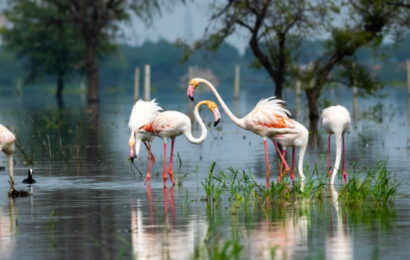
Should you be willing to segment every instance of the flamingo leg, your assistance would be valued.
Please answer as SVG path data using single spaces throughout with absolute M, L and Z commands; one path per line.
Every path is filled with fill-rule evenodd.
M 163 175 L 164 185 L 165 187 L 167 177 L 166 174 L 166 142 L 164 145 L 164 162 Z
M 284 157 L 280 151 L 278 145 L 277 147 L 277 143 L 273 140 L 272 140 L 274 145 L 275 145 L 277 151 L 283 162 L 285 166 L 285 171 L 284 175 L 285 175 L 290 171 L 289 167 L 286 162 L 284 158 Z
M 176 140 L 172 140 L 171 149 L 170 160 L 168 173 L 171 179 L 173 185 L 175 186 L 174 177 L 173 179 L 172 164 L 173 158 L 174 142 Z
M 165 185 L 164 190 L 164 201 L 165 215 L 165 219 L 166 225 L 168 225 L 168 221 L 167 208 L 167 199 L 168 201 L 167 193 L 167 189 Z
M 345 170 L 345 147 L 344 136 L 343 139 L 343 172 L 345 183 L 346 185 L 347 183 L 347 174 Z
M 283 170 L 283 160 L 281 160 L 280 172 L 279 179 L 280 181 L 282 176 Z M 283 150 L 283 157 L 285 157 L 286 150 Z
M 148 179 L 148 185 L 150 185 L 150 172 L 155 161 L 155 158 L 151 151 L 151 146 L 148 146 L 145 141 L 144 143 L 149 152 L 149 163 L 148 172 L 146 178 L 144 182 L 144 186 L 146 182 Z M 150 160 L 151 156 L 152 158 L 151 164 L 150 165 Z
M 331 169 L 330 154 L 330 136 L 329 134 L 328 141 L 328 153 L 329 167 L 329 176 L 331 176 Z
M 292 164 L 291 169 L 292 167 L 291 172 L 291 180 L 294 181 L 294 169 L 295 153 L 295 147 L 293 147 L 292 154 Z
M 267 170 L 266 175 L 267 181 L 269 184 L 270 169 L 268 156 L 267 145 L 266 140 L 264 140 L 265 155 Z

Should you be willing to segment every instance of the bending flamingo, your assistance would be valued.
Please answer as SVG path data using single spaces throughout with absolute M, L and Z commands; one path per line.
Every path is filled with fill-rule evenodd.
M 139 128 L 147 123 L 160 113 L 161 107 L 159 107 L 154 98 L 152 101 L 148 101 L 138 100 L 133 107 L 130 117 L 129 122 L 129 126 L 131 133 L 129 140 L 130 156 L 132 163 L 136 157 L 137 158 L 139 154 L 141 142 L 143 142 L 152 158 L 152 162 L 150 164 L 150 156 L 148 156 L 148 172 L 144 184 L 145 184 L 148 178 L 149 181 L 150 172 L 153 165 L 155 161 L 155 158 L 151 151 L 151 146 L 153 139 L 154 141 L 155 136 L 150 135 L 142 133 L 137 133 Z
M 284 108 L 281 104 L 285 102 L 273 97 L 266 99 L 262 99 L 250 113 L 242 119 L 236 118 L 226 105 L 212 84 L 207 80 L 200 78 L 195 78 L 190 81 L 187 93 L 188 97 L 193 101 L 194 99 L 193 95 L 196 88 L 200 83 L 204 83 L 212 90 L 225 112 L 234 124 L 244 129 L 252 132 L 262 137 L 264 142 L 265 150 L 265 155 L 267 170 L 267 179 L 269 179 L 270 171 L 266 141 L 269 137 L 273 142 L 282 160 L 286 166 L 286 170 L 285 174 L 289 172 L 289 168 L 280 152 L 276 143 L 273 139 L 275 135 L 284 134 L 298 134 L 300 130 L 294 129 L 294 123 L 286 115 L 291 113 Z
M 9 173 L 9 177 L 12 184 L 12 186 L 11 190 L 13 189 L 15 184 L 13 172 L 13 154 L 15 149 L 14 140 L 15 142 L 15 137 L 7 128 L 0 124 L 0 151 L 2 151 L 7 155 L 8 159 Z
M 298 169 L 300 177 L 303 181 L 305 178 L 303 171 L 303 161 L 306 149 L 308 143 L 309 133 L 307 129 L 301 124 L 293 119 L 294 126 L 295 124 L 295 129 L 300 131 L 300 134 L 294 134 L 276 135 L 275 138 L 283 147 L 283 158 L 285 155 L 287 147 L 292 147 L 292 157 L 291 176 L 291 180 L 294 181 L 294 168 L 295 152 L 295 148 L 299 148 L 300 152 L 299 158 Z M 281 177 L 282 173 L 283 161 L 282 160 L 280 170 L 280 179 Z
M 175 185 L 173 177 L 172 166 L 174 143 L 176 137 L 184 134 L 189 142 L 195 144 L 200 144 L 206 140 L 207 134 L 207 129 L 200 116 L 198 110 L 201 105 L 207 105 L 210 111 L 213 112 L 215 121 L 214 126 L 218 124 L 221 117 L 216 104 L 211 101 L 200 101 L 195 107 L 194 114 L 196 119 L 201 127 L 202 133 L 199 138 L 193 138 L 191 131 L 191 121 L 188 116 L 176 111 L 167 111 L 160 114 L 155 117 L 148 123 L 140 127 L 138 133 L 142 133 L 147 134 L 161 138 L 164 144 L 164 169 L 163 171 L 164 185 L 167 178 L 166 173 L 166 146 L 169 138 L 171 138 L 172 143 L 171 148 L 170 160 L 168 173 L 174 186 Z M 147 175 L 148 181 L 151 178 Z
M 321 117 L 321 122 L 325 130 L 329 135 L 328 139 L 329 163 L 329 176 L 331 172 L 330 169 L 331 168 L 330 161 L 330 135 L 334 134 L 336 137 L 336 148 L 337 150 L 336 159 L 332 176 L 331 177 L 331 183 L 333 186 L 335 177 L 339 168 L 341 157 L 341 142 L 343 138 L 343 172 L 345 183 L 347 183 L 346 177 L 347 175 L 345 169 L 345 153 L 344 136 L 345 132 L 349 130 L 351 120 L 349 112 L 345 107 L 338 105 L 336 106 L 332 106 L 323 110 Z

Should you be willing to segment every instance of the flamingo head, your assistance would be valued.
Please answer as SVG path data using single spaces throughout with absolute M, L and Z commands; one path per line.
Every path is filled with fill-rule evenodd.
M 133 163 L 134 160 L 134 153 L 135 141 L 134 132 L 132 132 L 129 140 L 130 157 L 130 158 Z
M 195 89 L 196 89 L 200 82 L 195 78 L 190 81 L 189 86 L 187 92 L 188 97 L 193 101 L 194 101 L 194 97 L 193 97 Z
M 208 102 L 206 103 L 209 109 L 214 115 L 214 119 L 215 119 L 214 123 L 214 127 L 216 127 L 218 124 L 221 118 L 221 116 L 217 106 L 215 102 L 210 101 L 206 101 Z

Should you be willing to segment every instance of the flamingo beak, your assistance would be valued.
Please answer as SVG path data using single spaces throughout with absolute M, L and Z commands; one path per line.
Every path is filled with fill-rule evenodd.
M 130 147 L 130 158 L 133 163 L 134 161 L 134 147 Z
M 187 92 L 188 97 L 192 100 L 190 101 L 194 101 L 194 92 L 195 90 L 193 85 L 189 85 Z
M 221 118 L 221 116 L 218 109 L 216 108 L 214 108 L 213 111 L 215 120 L 214 122 L 214 126 L 215 128 L 218 124 Z

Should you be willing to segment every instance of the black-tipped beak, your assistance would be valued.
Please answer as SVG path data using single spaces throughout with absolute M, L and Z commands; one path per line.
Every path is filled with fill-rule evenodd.
M 189 99 L 194 102 L 194 97 L 192 96 L 191 98 L 189 95 Z
M 214 127 L 216 127 L 220 121 L 220 119 L 218 119 L 218 120 L 214 122 Z
M 134 158 L 132 158 L 134 157 L 130 158 L 132 163 L 134 162 Z

